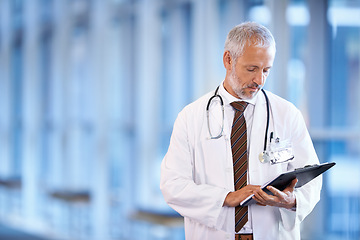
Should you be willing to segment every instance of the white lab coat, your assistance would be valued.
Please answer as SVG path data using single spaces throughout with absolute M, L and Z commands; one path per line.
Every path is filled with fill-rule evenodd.
M 185 227 L 185 235 L 187 240 L 207 239 L 217 240 L 234 239 L 234 207 L 222 207 L 226 195 L 234 189 L 231 145 L 229 136 L 232 128 L 225 123 L 224 136 L 218 139 L 209 139 L 208 125 L 205 110 L 209 99 L 215 92 L 211 92 L 184 108 L 179 114 L 175 122 L 169 148 L 161 166 L 161 180 L 160 187 L 167 203 L 184 217 Z M 248 184 L 261 185 L 283 172 L 319 162 L 300 111 L 287 101 L 267 91 L 271 109 L 269 130 L 282 140 L 290 140 L 292 144 L 295 158 L 293 162 L 270 165 L 270 163 L 260 163 L 258 156 L 263 150 L 266 116 L 267 112 L 265 99 L 262 93 L 258 94 L 254 111 L 253 125 L 251 130 L 248 169 Z M 281 240 L 300 239 L 300 223 L 312 210 L 320 198 L 322 179 L 319 177 L 304 186 L 295 190 L 297 205 L 296 211 L 275 207 L 255 205 L 248 206 L 251 215 L 254 240 Z M 217 134 L 222 122 L 222 118 L 218 98 L 212 102 L 210 109 L 210 124 L 213 134 Z M 231 107 L 228 102 L 224 102 L 225 108 Z M 226 121 L 231 116 L 225 115 Z

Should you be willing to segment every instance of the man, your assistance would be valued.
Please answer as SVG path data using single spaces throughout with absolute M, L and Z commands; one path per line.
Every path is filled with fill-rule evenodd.
M 223 61 L 226 71 L 225 79 L 216 90 L 223 100 L 224 118 L 221 109 L 220 97 L 216 97 L 209 101 L 215 92 L 209 93 L 184 108 L 179 114 L 175 122 L 169 148 L 161 167 L 161 180 L 160 187 L 167 203 L 184 217 L 186 239 L 196 240 L 201 239 L 254 239 L 279 240 L 300 239 L 300 223 L 312 210 L 320 198 L 322 179 L 318 177 L 302 187 L 295 190 L 296 178 L 283 192 L 269 186 L 272 196 L 266 193 L 259 187 L 283 172 L 310 165 L 319 163 L 301 113 L 292 104 L 266 90 L 270 112 L 267 109 L 266 96 L 261 91 L 272 67 L 276 51 L 274 38 L 268 29 L 256 23 L 247 22 L 234 27 L 229 33 L 226 40 Z M 273 141 L 266 139 L 266 144 L 274 151 L 278 151 L 280 146 L 286 146 L 292 149 L 293 159 L 285 159 L 273 164 L 259 157 L 263 151 L 268 114 L 269 118 L 268 129 Z M 238 205 L 252 193 L 257 203 L 244 208 Z M 209 115 L 205 112 L 208 105 Z

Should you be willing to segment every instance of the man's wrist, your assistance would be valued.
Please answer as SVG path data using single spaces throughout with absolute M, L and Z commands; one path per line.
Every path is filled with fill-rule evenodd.
M 223 207 L 226 206 L 231 206 L 230 200 L 231 196 L 228 196 L 233 192 L 228 192 L 228 193 L 225 198 L 224 200 Z

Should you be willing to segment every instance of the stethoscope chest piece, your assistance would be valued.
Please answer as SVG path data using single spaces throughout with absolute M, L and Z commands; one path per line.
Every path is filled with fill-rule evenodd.
M 262 151 L 259 155 L 259 159 L 261 163 L 264 163 L 265 159 L 264 158 L 264 154 Z
M 261 163 L 264 163 L 269 162 L 269 158 L 267 154 L 266 155 L 266 151 L 264 151 L 259 154 L 259 159 Z

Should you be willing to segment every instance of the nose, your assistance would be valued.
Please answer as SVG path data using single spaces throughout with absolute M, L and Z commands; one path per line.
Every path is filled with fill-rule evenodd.
M 266 79 L 266 74 L 265 74 L 261 71 L 259 71 L 256 75 L 253 81 L 255 83 L 260 86 L 264 86 L 263 85 Z

